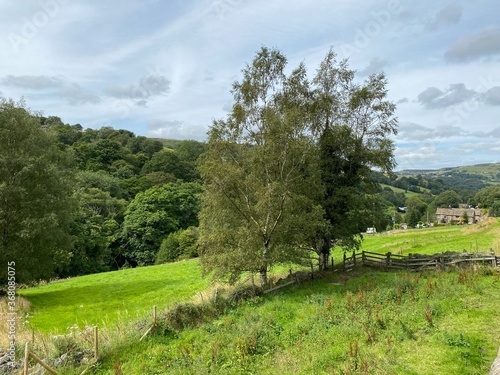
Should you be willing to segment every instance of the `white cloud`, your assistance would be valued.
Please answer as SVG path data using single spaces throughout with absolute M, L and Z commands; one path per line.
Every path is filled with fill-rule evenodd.
M 436 109 L 445 108 L 453 105 L 462 103 L 477 96 L 474 90 L 467 89 L 463 83 L 458 83 L 456 84 L 450 84 L 448 89 L 443 91 L 435 87 L 429 87 L 418 95 L 418 101 L 428 109 Z
M 164 76 L 157 74 L 150 74 L 141 78 L 138 84 L 112 85 L 105 89 L 105 94 L 112 97 L 120 99 L 144 99 L 137 103 L 145 104 L 144 100 L 154 96 L 164 95 L 170 91 L 170 81 Z
M 445 156 L 452 146 L 458 146 L 468 140 L 481 141 L 498 139 L 498 119 L 500 115 L 499 37 L 500 33 L 496 0 L 485 0 L 470 4 L 462 1 L 432 2 L 388 1 L 384 2 L 340 0 L 297 1 L 275 0 L 193 0 L 188 2 L 151 0 L 109 1 L 26 0 L 0 2 L 0 61 L 0 95 L 17 100 L 23 96 L 30 108 L 61 117 L 65 123 L 80 123 L 85 127 L 111 126 L 130 130 L 137 134 L 175 138 L 206 139 L 206 132 L 213 119 L 224 117 L 232 105 L 231 83 L 241 79 L 241 71 L 262 45 L 280 48 L 290 60 L 290 70 L 303 60 L 311 77 L 331 45 L 343 57 L 349 57 L 349 66 L 363 75 L 384 70 L 388 80 L 389 97 L 398 104 L 397 114 L 403 126 L 395 141 L 398 147 L 397 159 L 408 155 L 413 160 L 439 167 L 440 163 L 462 164 L 459 154 L 449 159 Z M 39 26 L 29 35 L 23 35 L 24 18 L 31 22 L 44 11 L 40 4 L 57 1 L 60 7 L 52 9 L 45 25 Z M 8 33 L 15 33 L 26 39 L 16 53 L 9 42 Z M 349 44 L 357 48 L 354 53 L 343 56 L 341 47 Z M 477 159 L 485 156 L 477 150 Z M 408 128 L 407 123 L 419 124 Z
M 485 103 L 486 103 L 493 106 L 500 106 L 500 86 L 495 86 L 490 89 L 481 96 Z
M 462 5 L 458 4 L 459 3 L 454 3 L 440 10 L 436 15 L 433 21 L 429 26 L 429 29 L 433 31 L 438 29 L 449 25 L 458 23 L 461 19 L 463 10 Z
M 491 28 L 481 31 L 472 33 L 465 36 L 454 45 L 446 51 L 445 56 L 446 59 L 451 62 L 464 62 L 473 60 L 478 58 L 492 56 L 500 54 L 500 28 Z
M 45 89 L 59 87 L 63 85 L 63 81 L 59 77 L 42 76 L 44 75 L 36 76 L 29 75 L 17 76 L 9 75 L 0 81 L 4 84 L 9 85 L 16 86 L 21 88 L 37 90 L 43 90 Z
M 376 58 L 371 59 L 369 65 L 364 69 L 358 72 L 363 76 L 365 76 L 373 74 L 382 72 L 387 65 L 388 65 L 388 61 L 380 58 L 378 57 L 374 57 Z

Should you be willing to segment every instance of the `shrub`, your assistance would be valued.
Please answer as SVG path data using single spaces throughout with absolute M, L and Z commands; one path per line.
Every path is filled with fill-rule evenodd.
M 157 254 L 155 263 L 158 264 L 173 262 L 179 259 L 186 259 L 196 257 L 198 256 L 198 248 L 197 244 L 198 238 L 198 228 L 194 227 L 189 227 L 189 228 L 171 233 L 163 241 Z

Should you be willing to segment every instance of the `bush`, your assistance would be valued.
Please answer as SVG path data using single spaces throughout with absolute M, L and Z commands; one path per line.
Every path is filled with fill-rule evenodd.
M 171 233 L 163 241 L 157 254 L 155 263 L 158 264 L 173 262 L 179 259 L 187 259 L 199 256 L 198 255 L 198 248 L 197 244 L 198 238 L 198 228 L 194 227 L 189 227 L 189 228 Z
M 175 261 L 180 255 L 180 250 L 177 231 L 169 234 L 168 237 L 163 240 L 161 244 L 160 249 L 157 254 L 155 264 L 161 264 Z

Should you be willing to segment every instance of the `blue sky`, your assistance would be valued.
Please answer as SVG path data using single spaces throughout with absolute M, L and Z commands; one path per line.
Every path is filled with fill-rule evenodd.
M 349 58 L 351 68 L 357 69 L 360 81 L 373 72 L 384 71 L 388 77 L 389 98 L 397 104 L 399 134 L 395 137 L 397 169 L 428 169 L 500 161 L 500 5 L 497 0 L 458 1 L 362 0 L 287 0 L 162 0 L 98 0 L 0 0 L 0 96 L 17 100 L 24 97 L 30 109 L 61 117 L 64 122 L 95 128 L 106 126 L 130 130 L 141 136 L 205 140 L 208 127 L 214 119 L 225 117 L 232 102 L 231 83 L 241 77 L 241 70 L 261 46 L 277 47 L 288 57 L 290 69 L 303 61 L 312 76 L 331 46 L 341 58 Z

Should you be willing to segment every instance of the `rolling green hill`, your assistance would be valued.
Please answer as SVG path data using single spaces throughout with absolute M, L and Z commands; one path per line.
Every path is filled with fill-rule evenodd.
M 500 184 L 500 163 L 489 163 L 487 164 L 483 164 L 445 168 L 434 170 L 428 170 L 424 169 L 420 170 L 404 170 L 396 172 L 400 176 L 412 176 L 421 175 L 425 177 L 442 178 L 449 178 L 458 176 L 462 176 L 464 178 L 475 178 L 480 180 L 486 184 Z
M 196 259 L 167 265 L 139 268 L 62 280 L 19 292 L 31 302 L 31 325 L 42 330 L 63 329 L 74 322 L 98 324 L 103 334 L 100 361 L 92 372 L 96 374 L 210 374 L 238 374 L 247 373 L 270 374 L 479 374 L 486 373 L 497 351 L 500 340 L 498 309 L 500 302 L 500 274 L 498 270 L 478 269 L 422 273 L 388 272 L 362 267 L 347 275 L 337 271 L 310 282 L 288 286 L 276 292 L 234 303 L 227 299 L 198 298 L 194 303 L 186 303 L 195 295 L 209 287 L 208 281 L 201 278 Z M 366 237 L 362 249 L 383 253 L 431 253 L 472 247 L 481 250 L 492 248 L 500 253 L 500 219 L 491 219 L 479 225 L 447 227 L 395 231 Z M 155 332 L 140 342 L 140 337 L 147 327 L 141 317 L 154 303 L 159 307 L 159 324 Z M 176 318 L 185 322 L 183 326 L 174 328 L 165 323 L 181 312 Z M 75 340 L 74 347 L 84 347 L 89 344 L 78 335 L 66 340 Z M 79 374 L 85 366 L 78 368 L 59 369 L 61 374 Z M 38 352 L 44 348 L 38 339 Z

